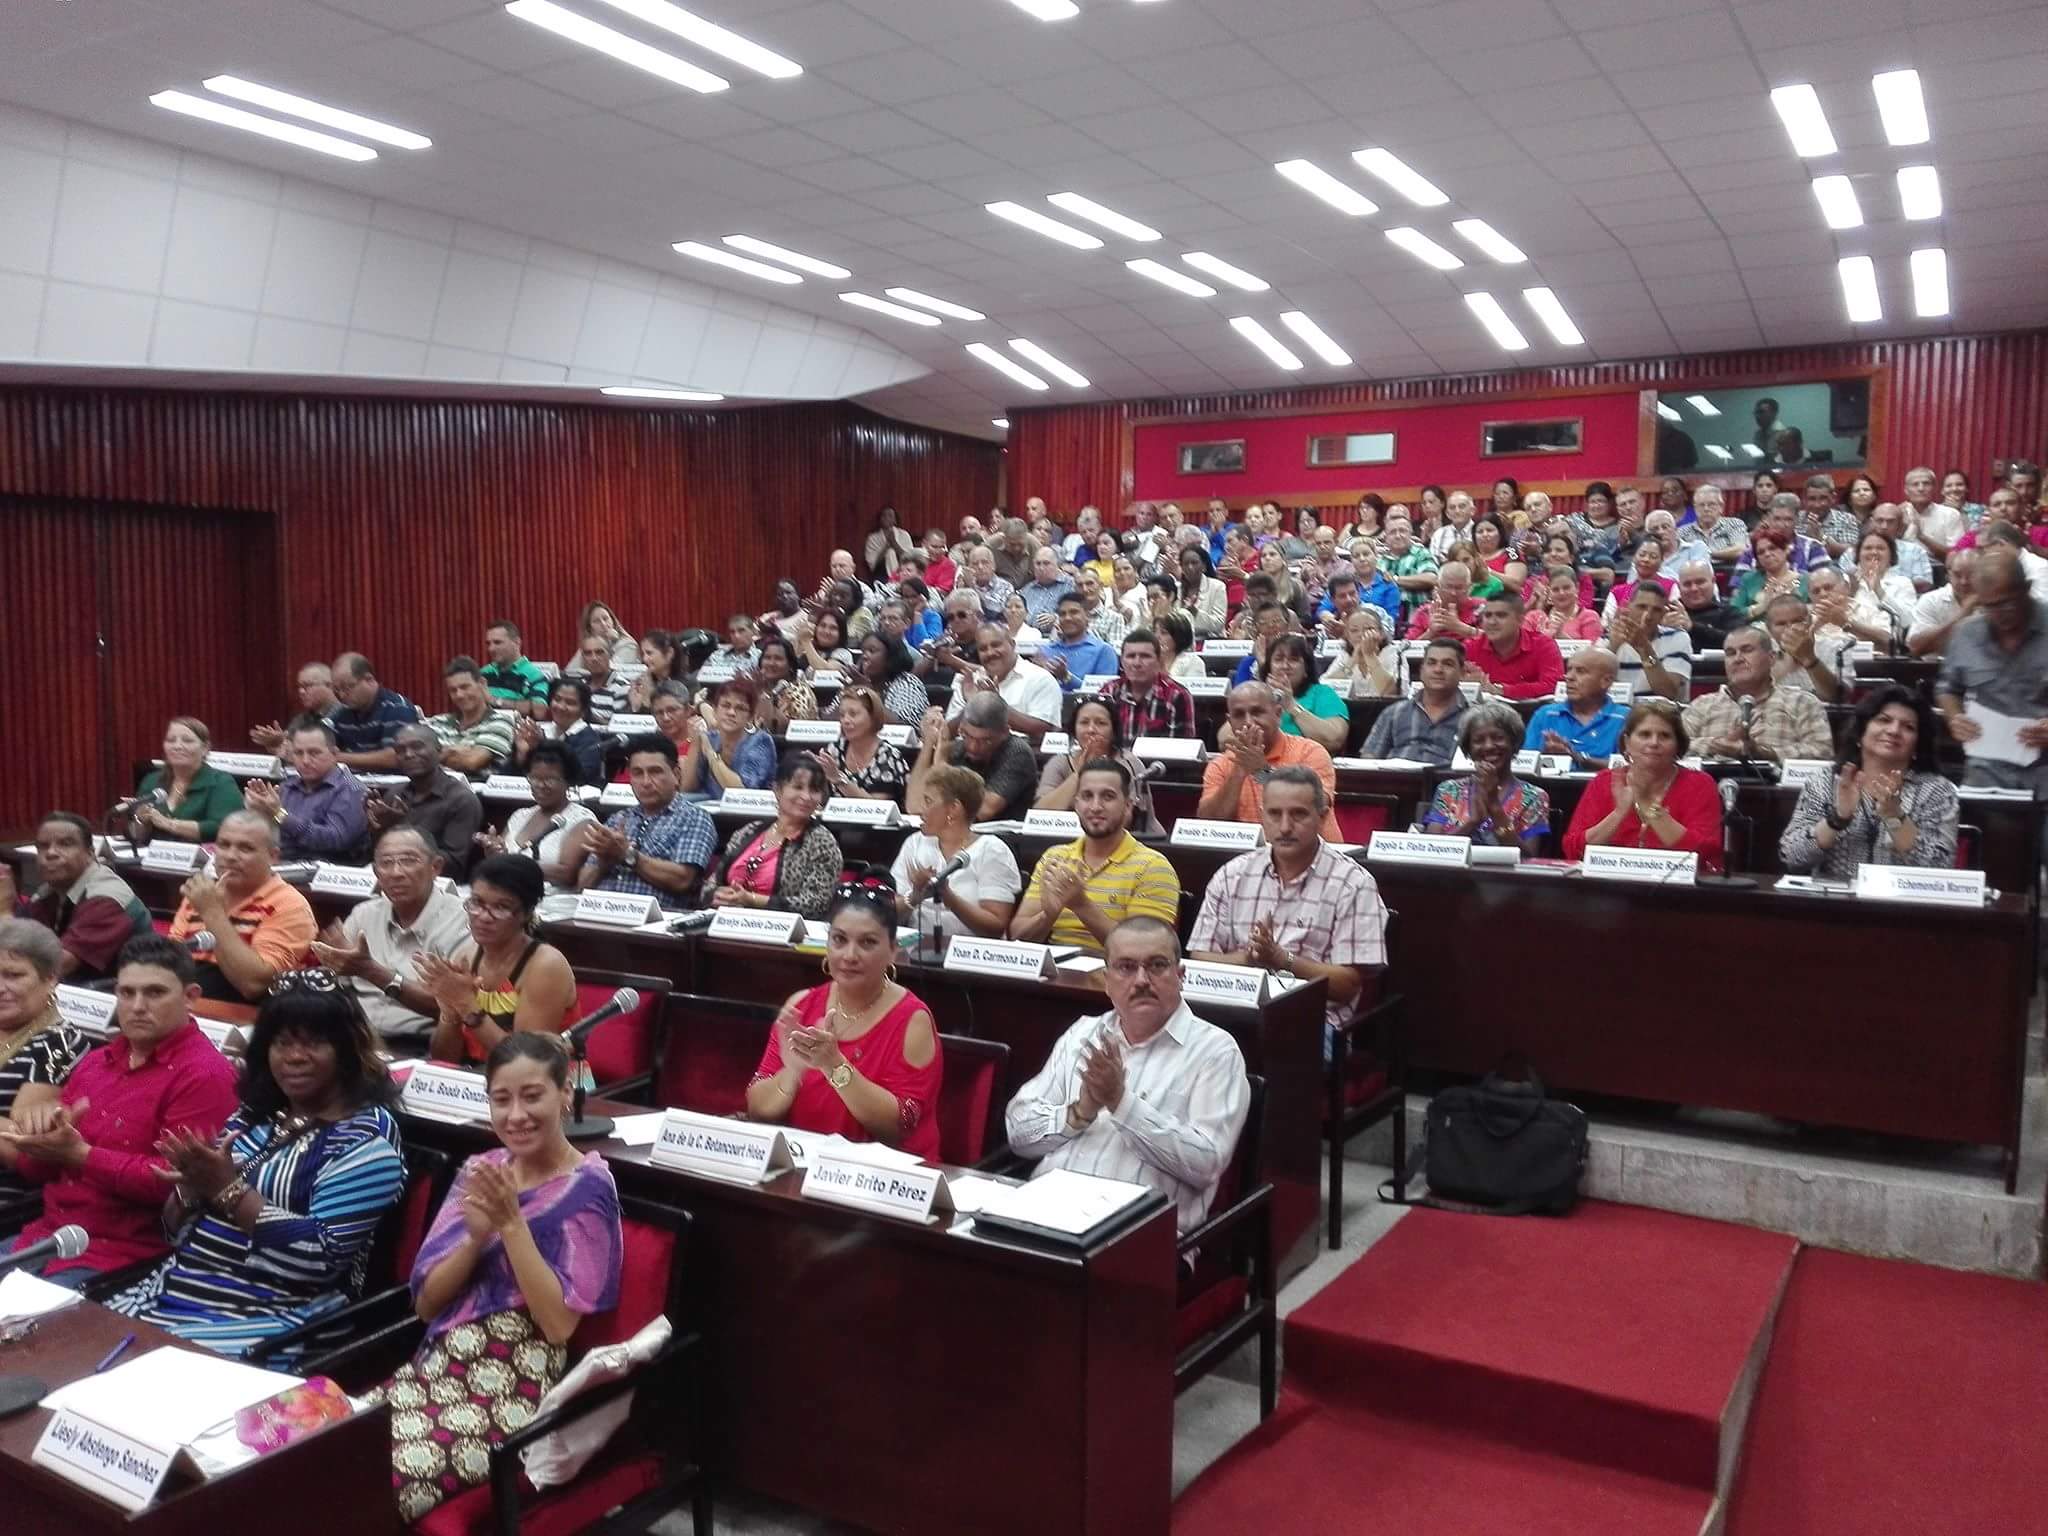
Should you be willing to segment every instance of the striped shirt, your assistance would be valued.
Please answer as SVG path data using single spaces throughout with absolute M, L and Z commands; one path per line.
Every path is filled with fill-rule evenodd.
M 1675 628 L 1659 627 L 1652 642 L 1651 651 L 1656 664 L 1679 679 L 1674 700 L 1682 705 L 1689 701 L 1693 662 L 1693 643 L 1689 633 Z M 1613 650 L 1617 664 L 1617 682 L 1628 684 L 1633 695 L 1657 692 L 1648 687 L 1644 657 L 1632 643 Z
M 490 755 L 489 770 L 496 771 L 510 755 L 513 747 L 513 721 L 493 710 L 487 710 L 481 719 L 473 725 L 464 726 L 453 713 L 434 716 L 425 723 L 434 731 L 443 754 L 450 748 L 483 747 Z
M 22 1027 L 29 1032 L 25 1040 L 0 1062 L 0 1116 L 11 1115 L 20 1090 L 31 1083 L 60 1088 L 75 1064 L 88 1048 L 88 1042 L 78 1030 L 60 1019 L 53 1003 L 40 1022 Z M 7 1170 L 0 1169 L 0 1191 L 15 1191 L 26 1187 Z M 0 1052 L 5 1050 L 6 1036 L 0 1036 Z
M 376 1226 L 403 1193 L 405 1174 L 396 1121 L 384 1107 L 370 1104 L 349 1117 L 290 1138 L 271 1118 L 255 1122 L 245 1107 L 228 1120 L 229 1155 L 264 1201 L 252 1233 L 208 1209 L 159 1269 L 107 1303 L 113 1310 L 154 1323 L 189 1341 L 229 1356 L 344 1305 L 360 1295 Z
M 381 687 L 369 710 L 359 711 L 344 706 L 328 718 L 337 738 L 337 750 L 343 753 L 365 753 L 388 749 L 394 746 L 397 733 L 406 726 L 419 722 L 420 714 L 416 707 L 399 692 Z
M 1175 1202 L 1178 1231 L 1188 1232 L 1204 1220 L 1236 1147 L 1249 1107 L 1249 1086 L 1241 1050 L 1228 1032 L 1199 1018 L 1183 1002 L 1154 1035 L 1138 1045 L 1130 1044 L 1115 1011 L 1080 1018 L 1061 1036 L 1041 1070 L 1019 1090 L 1006 1111 L 1006 1128 L 1012 1152 L 1039 1161 L 1033 1175 L 1053 1167 L 1146 1185 Z M 1068 1107 L 1079 1098 L 1084 1045 L 1110 1041 L 1121 1053 L 1125 1073 L 1123 1097 L 1115 1109 L 1103 1108 L 1084 1130 L 1075 1131 L 1068 1122 Z
M 1127 830 L 1107 861 L 1091 871 L 1083 838 L 1047 851 L 1034 868 L 1025 900 L 1040 900 L 1042 874 L 1052 860 L 1064 860 L 1078 866 L 1083 874 L 1083 888 L 1092 903 L 1116 922 L 1132 916 L 1153 916 L 1177 927 L 1180 879 L 1163 854 L 1141 845 Z M 1046 942 L 1077 945 L 1093 953 L 1101 953 L 1104 945 L 1068 906 L 1058 913 Z

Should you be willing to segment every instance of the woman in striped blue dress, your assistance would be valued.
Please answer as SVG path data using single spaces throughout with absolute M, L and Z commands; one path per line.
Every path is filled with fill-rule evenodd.
M 345 1305 L 361 1293 L 371 1240 L 382 1217 L 400 1198 L 405 1176 L 391 1080 L 376 1052 L 373 1036 L 352 993 L 329 971 L 283 973 L 267 994 L 253 1027 L 240 1087 L 240 1103 L 217 1146 L 177 1132 L 160 1145 L 171 1167 L 162 1175 L 176 1186 L 165 1210 L 173 1251 L 152 1273 L 108 1302 L 111 1308 L 165 1328 L 190 1341 L 230 1356 Z

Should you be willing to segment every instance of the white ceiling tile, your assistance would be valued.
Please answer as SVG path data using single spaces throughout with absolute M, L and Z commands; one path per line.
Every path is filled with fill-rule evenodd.
M 1260 54 L 1296 80 L 1309 80 L 1366 69 L 1379 69 L 1424 61 L 1424 53 L 1405 38 L 1392 22 L 1377 18 L 1367 18 L 1256 39 L 1254 45 Z
M 0 270 L 41 275 L 48 271 L 57 214 L 59 187 L 63 164 L 62 158 L 0 140 L 0 187 L 6 188 L 7 215 L 0 222 Z
M 104 165 L 73 162 L 66 167 L 50 253 L 50 272 L 76 282 L 135 291 L 155 291 L 161 274 L 176 191 L 167 181 Z
M 1699 11 L 1579 34 L 1583 45 L 1603 70 L 1683 67 L 1707 59 L 1749 58 L 1749 49 L 1741 30 L 1724 10 Z
M 278 211 L 273 206 L 184 186 L 177 196 L 160 290 L 168 297 L 253 311 L 260 306 Z
M 146 360 L 157 300 L 153 294 L 119 292 L 62 281 L 50 281 L 45 292 L 37 348 L 39 357 L 88 364 L 144 364 Z
M 166 298 L 158 305 L 148 359 L 151 366 L 160 368 L 206 370 L 239 370 L 249 366 L 257 318 L 252 312 L 182 302 Z
M 485 115 L 520 125 L 540 124 L 587 113 L 588 107 L 574 98 L 539 86 L 518 76 L 500 75 L 480 81 L 451 87 L 442 93 L 447 99 Z
M 969 70 L 927 49 L 905 48 L 836 63 L 821 71 L 831 80 L 878 103 L 897 104 L 973 90 L 978 80 Z
M 347 333 L 345 326 L 323 325 L 269 315 L 258 317 L 248 366 L 258 371 L 276 373 L 332 374 L 340 371 Z

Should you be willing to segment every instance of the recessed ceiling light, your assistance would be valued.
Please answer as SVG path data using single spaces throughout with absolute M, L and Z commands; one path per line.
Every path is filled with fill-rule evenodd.
M 609 397 L 699 403 L 719 402 L 727 398 L 721 393 L 682 389 L 647 388 L 634 386 L 608 386 L 601 389 L 600 393 Z
M 1204 298 L 1214 296 L 1218 290 L 1211 286 L 1154 260 L 1147 258 L 1130 260 L 1125 263 L 1128 269 L 1163 285 L 1190 296 Z
M 1522 290 L 1524 299 L 1557 343 L 1568 346 L 1583 345 L 1584 337 L 1549 287 L 1533 287 Z
M 1305 158 L 1276 163 L 1275 170 L 1294 183 L 1347 215 L 1362 216 L 1376 212 L 1378 205 L 1350 186 Z
M 1010 426 L 1009 418 L 1004 417 L 991 418 L 991 425 L 998 429 L 1007 431 Z
M 1914 250 L 1908 260 L 1914 289 L 1916 317 L 1933 318 L 1948 315 L 1950 307 L 1946 251 L 1938 246 Z
M 1159 231 L 1077 193 L 1059 192 L 1048 196 L 1047 201 L 1061 209 L 1135 241 L 1146 242 L 1156 241 L 1162 238 Z
M 982 312 L 925 294 L 917 290 L 901 287 L 891 287 L 884 290 L 886 295 L 901 302 L 930 310 L 938 314 L 967 321 L 980 321 L 987 318 Z
M 1282 369 L 1297 371 L 1304 366 L 1303 360 L 1275 337 L 1254 317 L 1240 316 L 1230 319 L 1230 326 L 1257 347 L 1267 358 Z
M 1721 445 L 1715 444 L 1704 444 L 1705 451 L 1724 462 L 1732 462 L 1734 456 L 1729 449 Z
M 1837 153 L 1837 144 L 1814 87 L 1810 84 L 1802 83 L 1773 89 L 1770 98 L 1786 128 L 1795 153 L 1802 158 L 1813 158 Z
M 677 242 L 672 248 L 680 254 L 713 264 L 724 266 L 751 276 L 786 285 L 798 284 L 803 280 L 795 273 L 694 241 Z
M 1704 417 L 1717 417 L 1722 414 L 1718 406 L 1709 398 L 1702 394 L 1687 395 L 1686 400 L 1698 414 Z
M 1917 69 L 1905 69 L 1876 74 L 1871 79 L 1888 141 L 1892 146 L 1904 147 L 1927 142 L 1932 137 Z
M 985 209 L 992 214 L 1077 249 L 1092 250 L 1101 248 L 1104 243 L 1100 238 L 1012 201 L 1005 200 L 986 204 Z
M 1883 319 L 1882 303 L 1877 284 L 1874 262 L 1868 255 L 1842 258 L 1838 263 L 1838 272 L 1849 318 L 1852 323 L 1871 323 Z
M 1291 311 L 1280 314 L 1280 321 L 1326 364 L 1339 367 L 1351 365 L 1352 358 L 1307 315 L 1300 311 Z
M 1658 415 L 1664 419 L 1676 422 L 1684 420 L 1682 414 L 1674 408 L 1660 400 L 1656 404 L 1655 408 Z
M 1089 388 L 1088 379 L 1039 345 L 1025 338 L 1012 338 L 1008 343 L 1012 350 L 1051 373 L 1059 380 L 1074 388 Z
M 1464 266 L 1463 260 L 1414 228 L 1403 226 L 1386 230 L 1386 238 L 1438 270 L 1449 271 Z
M 203 81 L 205 88 L 217 94 L 262 106 L 353 135 L 407 150 L 421 150 L 431 147 L 431 140 L 423 135 L 231 75 L 218 75 Z
M 1419 206 L 1440 206 L 1449 202 L 1448 196 L 1428 180 L 1384 148 L 1375 147 L 1354 152 L 1353 158 L 1359 166 Z
M 1760 458 L 1764 456 L 1764 449 L 1752 442 L 1739 445 L 1743 453 L 1753 458 Z
M 1909 220 L 1926 220 L 1940 217 L 1943 206 L 1937 169 L 1931 165 L 1916 165 L 1897 169 L 1896 178 L 1903 216 Z
M 148 101 L 160 108 L 265 136 L 279 141 L 347 160 L 365 162 L 378 159 L 377 152 L 365 146 L 310 129 L 287 123 L 181 91 L 171 90 L 152 95 Z
M 723 243 L 735 249 L 772 260 L 797 269 L 835 280 L 845 279 L 852 275 L 848 269 L 748 235 L 729 235 L 723 238 Z
M 1813 179 L 1812 188 L 1829 228 L 1842 229 L 1860 227 L 1864 221 L 1853 184 L 1846 175 L 1832 175 Z
M 1034 17 L 1043 21 L 1054 21 L 1066 19 L 1079 14 L 1079 6 L 1072 0 L 1011 0 L 1012 4 Z
M 1482 220 L 1474 219 L 1455 220 L 1452 227 L 1461 236 L 1495 261 L 1505 264 L 1515 264 L 1527 261 L 1526 254 Z
M 919 310 L 896 304 L 865 293 L 855 291 L 839 293 L 839 298 L 846 303 L 923 326 L 937 326 L 941 323 L 938 317 Z
M 1466 304 L 1480 320 L 1496 342 L 1505 350 L 1514 351 L 1527 349 L 1528 340 L 1489 291 L 1466 292 L 1463 297 Z
M 667 31 L 704 49 L 771 78 L 784 79 L 802 75 L 803 66 L 750 40 L 664 0 L 602 0 L 606 4 Z
M 1050 387 L 1045 380 L 1025 369 L 987 343 L 977 342 L 968 344 L 964 350 L 1023 386 L 1036 391 L 1045 391 Z
M 1245 291 L 1254 292 L 1268 291 L 1270 284 L 1245 270 L 1204 251 L 1185 252 L 1181 259 L 1184 264 L 1206 273 Z
M 730 85 L 724 78 L 547 0 L 513 0 L 505 9 L 513 16 L 681 86 L 704 93 L 723 91 Z

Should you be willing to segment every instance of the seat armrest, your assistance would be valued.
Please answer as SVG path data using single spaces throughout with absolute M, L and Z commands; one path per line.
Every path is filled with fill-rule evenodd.
M 514 1455 L 527 1446 L 586 1416 L 596 1409 L 638 1389 L 656 1384 L 659 1378 L 680 1367 L 700 1347 L 701 1335 L 695 1333 L 672 1336 L 651 1359 L 633 1366 L 624 1376 L 598 1385 L 536 1418 L 507 1436 L 493 1449 L 493 1456 Z
M 398 1286 L 373 1293 L 343 1307 L 261 1341 L 247 1352 L 250 1363 L 263 1364 L 281 1350 L 295 1346 L 317 1335 L 345 1326 L 352 1332 L 362 1329 L 374 1330 L 411 1313 L 411 1295 L 408 1287 Z M 331 1353 L 340 1353 L 350 1347 L 354 1340 L 338 1340 Z
M 1273 1186 L 1269 1183 L 1261 1185 L 1219 1213 L 1214 1213 L 1177 1240 L 1177 1253 L 1185 1253 L 1192 1249 L 1210 1245 L 1223 1234 L 1234 1231 L 1254 1219 L 1267 1217 L 1274 1191 Z
M 369 1362 L 380 1362 L 401 1349 L 408 1356 L 416 1346 L 418 1337 L 424 1334 L 425 1324 L 415 1316 L 408 1314 L 298 1368 L 301 1375 L 328 1375 L 352 1391 L 360 1391 L 375 1382 L 366 1380 L 359 1384 L 353 1380 L 354 1368 Z

